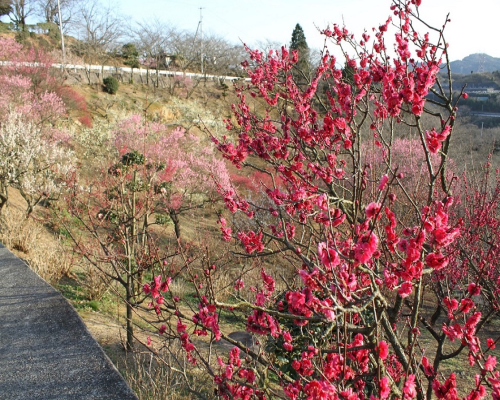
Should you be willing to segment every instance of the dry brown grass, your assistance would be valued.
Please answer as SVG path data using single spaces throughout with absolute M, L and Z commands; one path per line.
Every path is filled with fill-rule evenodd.
M 21 258 L 39 275 L 48 282 L 53 284 L 58 282 L 60 278 L 69 274 L 74 262 L 73 254 L 64 245 L 60 238 L 51 233 L 45 228 L 41 222 L 31 218 L 26 218 L 25 212 L 16 206 L 10 205 L 4 209 L 0 217 L 0 241 L 8 248 Z
M 80 266 L 83 273 L 83 278 L 78 280 L 80 284 L 81 284 L 85 291 L 86 297 L 90 300 L 100 300 L 109 290 L 111 283 L 110 278 L 106 276 L 95 268 L 95 267 L 85 260 L 81 260 Z
M 179 346 L 172 343 L 167 352 L 165 349 L 156 355 L 149 351 L 132 354 L 117 362 L 117 366 L 120 370 L 140 400 L 182 400 L 199 398 L 199 393 L 203 393 L 213 386 L 213 382 L 208 377 L 201 374 L 201 370 L 193 366 L 189 366 L 184 356 L 183 351 Z

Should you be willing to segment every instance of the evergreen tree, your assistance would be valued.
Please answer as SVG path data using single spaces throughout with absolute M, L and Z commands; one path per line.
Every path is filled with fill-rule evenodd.
M 296 25 L 293 31 L 290 46 L 290 51 L 297 50 L 298 52 L 298 61 L 296 65 L 296 69 L 294 75 L 297 82 L 303 82 L 309 77 L 311 70 L 310 55 L 310 51 L 306 39 L 304 32 L 300 24 L 296 24 Z
M 134 43 L 127 43 L 122 46 L 122 56 L 124 59 L 124 64 L 129 66 L 132 68 L 139 68 L 140 64 L 139 63 L 139 53 Z
M 11 0 L 0 0 L 0 16 L 7 15 L 12 11 L 12 7 Z

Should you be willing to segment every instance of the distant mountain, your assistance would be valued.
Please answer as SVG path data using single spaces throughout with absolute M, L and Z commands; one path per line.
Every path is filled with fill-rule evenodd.
M 452 72 L 456 74 L 466 74 L 482 72 L 492 72 L 500 70 L 500 58 L 496 58 L 483 53 L 476 53 L 468 56 L 461 60 L 453 61 L 450 64 Z

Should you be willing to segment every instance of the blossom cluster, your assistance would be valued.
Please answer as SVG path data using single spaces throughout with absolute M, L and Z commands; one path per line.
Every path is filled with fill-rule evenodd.
M 467 353 L 470 366 L 478 369 L 474 385 L 462 388 L 468 399 L 482 399 L 488 391 L 498 398 L 500 375 L 492 351 L 497 340 L 481 338 L 478 332 L 498 309 L 497 291 L 490 282 L 500 282 L 497 271 L 486 281 L 499 246 L 490 244 L 493 232 L 498 232 L 492 204 L 489 223 L 464 230 L 462 215 L 455 218 L 461 199 L 452 197 L 447 173 L 449 145 L 456 114 L 455 104 L 437 84 L 441 62 L 448 56 L 441 29 L 434 29 L 437 38 L 416 31 L 421 1 L 398 1 L 391 6 L 392 17 L 358 41 L 347 29 L 336 25 L 322 33 L 345 53 L 345 70 L 338 68 L 338 59 L 326 48 L 308 85 L 294 81 L 298 53 L 283 49 L 267 53 L 248 49 L 250 60 L 244 64 L 252 83 L 236 87 L 239 102 L 233 106 L 233 117 L 225 121 L 230 134 L 212 139 L 221 154 L 238 169 L 250 166 L 269 177 L 258 196 L 239 193 L 236 187 L 218 187 L 233 225 L 220 212 L 218 221 L 224 242 L 242 247 L 241 255 L 249 260 L 258 259 L 265 266 L 247 294 L 241 276 L 232 283 L 234 304 L 219 302 L 208 272 L 206 293 L 197 284 L 198 308 L 194 313 L 194 335 L 200 330 L 212 332 L 213 340 L 223 339 L 222 310 L 239 312 L 247 331 L 266 343 L 258 353 L 237 343 L 226 359 L 218 357 L 219 372 L 214 379 L 218 395 L 224 398 L 271 398 L 276 393 L 290 399 L 321 399 L 458 398 L 456 375 L 440 376 L 443 361 Z M 435 126 L 426 126 L 422 120 L 428 108 L 427 98 L 430 91 L 437 92 L 446 104 L 438 111 L 429 113 Z M 463 240 L 463 234 L 480 242 L 485 262 L 478 259 Z M 396 129 L 416 129 L 419 140 L 395 139 Z M 415 146 L 418 168 L 407 167 L 409 145 Z M 264 393 L 267 381 L 258 377 L 273 374 L 276 387 Z M 394 57 L 389 56 L 388 36 L 394 30 Z M 431 302 L 436 315 L 428 315 L 427 303 Z M 355 58 L 343 49 L 354 45 Z M 272 276 L 269 266 L 280 272 Z M 428 337 L 435 342 L 430 346 L 425 343 Z M 257 112 L 255 104 L 266 105 Z

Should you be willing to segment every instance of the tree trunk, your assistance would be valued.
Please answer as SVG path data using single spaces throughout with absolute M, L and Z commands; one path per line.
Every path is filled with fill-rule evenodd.
M 126 299 L 126 327 L 127 333 L 126 350 L 129 351 L 133 349 L 134 342 L 133 341 L 133 325 L 132 321 L 133 313 L 132 305 L 133 295 L 133 290 L 132 278 L 130 274 L 127 276 Z
M 172 221 L 174 225 L 174 229 L 177 240 L 181 238 L 181 232 L 180 223 L 178 215 L 175 211 L 169 211 L 169 214 Z
M 8 200 L 8 196 L 7 187 L 3 185 L 0 184 L 0 214 L 5 206 L 6 206 Z
M 126 350 L 133 350 L 133 329 L 132 320 L 133 314 L 132 305 L 132 301 L 134 297 L 134 281 L 133 277 L 134 271 L 136 242 L 137 238 L 136 202 L 136 196 L 135 189 L 137 181 L 137 171 L 134 171 L 133 176 L 133 183 L 134 191 L 132 197 L 132 207 L 131 211 L 132 219 L 130 247 L 128 249 L 128 255 L 126 295 L 126 310 L 127 318 L 126 316 L 127 328 L 127 337 Z

